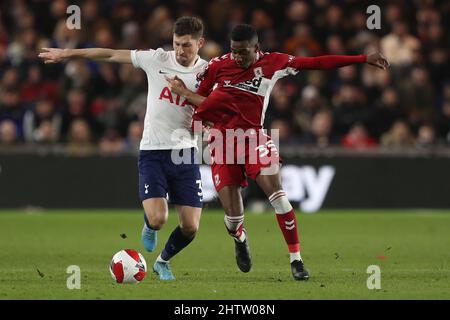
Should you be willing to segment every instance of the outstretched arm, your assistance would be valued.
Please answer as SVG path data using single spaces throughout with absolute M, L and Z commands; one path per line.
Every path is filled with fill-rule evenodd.
M 83 58 L 90 59 L 98 61 L 110 62 L 123 63 L 132 63 L 130 50 L 118 50 L 102 48 L 74 49 L 45 48 L 42 48 L 43 52 L 39 53 L 39 58 L 43 59 L 45 64 L 52 63 L 56 63 L 60 62 L 65 59 L 70 58 Z
M 294 58 L 290 65 L 292 67 L 299 69 L 332 69 L 341 67 L 357 63 L 367 63 L 382 69 L 385 70 L 389 67 L 389 63 L 385 57 L 380 53 L 376 53 L 368 55 L 355 55 L 351 56 L 337 55 L 330 55 L 314 57 L 304 57 L 298 56 Z

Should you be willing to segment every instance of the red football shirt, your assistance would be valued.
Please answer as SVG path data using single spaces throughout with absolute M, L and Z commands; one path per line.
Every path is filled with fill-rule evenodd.
M 350 56 L 327 56 L 307 58 L 303 57 L 295 57 L 291 55 L 280 53 L 271 53 L 257 52 L 257 61 L 245 70 L 238 66 L 230 53 L 211 60 L 206 68 L 197 78 L 200 83 L 197 93 L 207 98 L 198 107 L 193 116 L 194 121 L 211 121 L 216 129 L 258 129 L 262 127 L 271 92 L 277 80 L 286 76 L 298 74 L 299 69 L 328 69 L 366 61 L 366 55 Z

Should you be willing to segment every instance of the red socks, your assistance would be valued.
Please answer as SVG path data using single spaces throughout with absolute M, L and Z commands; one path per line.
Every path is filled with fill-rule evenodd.
M 290 253 L 300 252 L 300 246 L 297 227 L 297 222 L 294 210 L 292 208 L 290 211 L 284 214 L 276 214 L 277 221 L 282 232 L 289 249 Z

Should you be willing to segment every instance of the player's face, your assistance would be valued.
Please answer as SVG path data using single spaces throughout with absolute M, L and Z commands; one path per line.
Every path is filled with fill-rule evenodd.
M 231 52 L 234 59 L 237 65 L 242 68 L 246 69 L 255 62 L 256 58 L 256 54 L 259 49 L 259 44 L 253 44 L 248 41 L 231 41 Z
M 204 38 L 195 39 L 190 35 L 178 36 L 174 34 L 173 39 L 173 45 L 176 55 L 176 59 L 178 63 L 184 66 L 191 66 L 194 64 L 198 54 L 199 49 L 203 46 L 204 42 Z

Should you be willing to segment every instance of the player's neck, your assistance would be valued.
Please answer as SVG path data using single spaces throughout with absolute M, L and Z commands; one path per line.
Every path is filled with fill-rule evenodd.
M 191 67 L 195 65 L 200 57 L 197 55 L 192 61 L 188 62 L 185 64 L 184 64 L 177 60 L 178 64 L 179 64 L 184 67 Z

